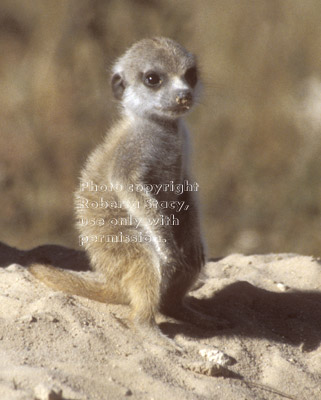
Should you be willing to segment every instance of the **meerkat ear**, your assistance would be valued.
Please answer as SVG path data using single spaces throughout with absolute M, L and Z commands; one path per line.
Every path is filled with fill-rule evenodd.
M 119 73 L 115 73 L 112 77 L 111 81 L 112 89 L 114 95 L 117 100 L 121 100 L 126 86 L 123 78 Z

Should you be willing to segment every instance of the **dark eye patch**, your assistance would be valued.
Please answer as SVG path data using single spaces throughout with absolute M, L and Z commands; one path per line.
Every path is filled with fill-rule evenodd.
M 195 66 L 188 69 L 187 70 L 184 75 L 184 77 L 186 81 L 192 88 L 196 85 L 198 78 L 197 74 L 197 70 Z

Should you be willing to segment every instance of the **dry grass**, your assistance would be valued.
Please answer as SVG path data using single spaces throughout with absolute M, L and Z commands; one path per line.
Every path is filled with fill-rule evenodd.
M 73 226 L 72 193 L 76 186 L 79 171 L 88 153 L 99 141 L 116 116 L 117 111 L 110 92 L 108 70 L 115 57 L 134 41 L 142 37 L 162 34 L 176 39 L 198 54 L 204 77 L 204 96 L 198 108 L 188 119 L 194 136 L 196 179 L 201 186 L 205 230 L 211 255 L 222 255 L 232 251 L 249 252 L 293 252 L 320 255 L 321 191 L 321 124 L 320 120 L 321 44 L 321 4 L 319 0 L 264 0 L 257 2 L 246 0 L 208 0 L 172 2 L 168 0 L 44 0 L 2 0 L 0 7 L 0 133 L 1 241 L 25 248 L 44 243 L 77 244 L 77 238 Z

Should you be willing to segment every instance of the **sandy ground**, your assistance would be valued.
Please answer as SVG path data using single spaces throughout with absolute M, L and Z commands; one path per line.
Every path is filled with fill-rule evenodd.
M 43 260 L 63 267 L 70 259 L 77 260 L 79 269 L 86 270 L 86 261 L 80 253 L 57 246 L 44 246 L 26 253 L 0 244 L 0 385 L 1 400 L 118 399 L 151 399 L 271 400 L 278 399 L 321 400 L 321 261 L 310 257 L 288 254 L 244 256 L 236 253 L 217 262 L 208 262 L 203 286 L 191 293 L 193 305 L 218 318 L 217 328 L 207 330 L 161 316 L 157 319 L 163 332 L 174 340 L 183 348 L 182 352 L 167 349 L 147 340 L 143 341 L 118 318 L 128 312 L 125 306 L 108 305 L 75 296 L 70 296 L 49 289 L 29 275 L 25 267 L 32 260 Z M 206 360 L 205 355 L 214 355 L 214 361 Z

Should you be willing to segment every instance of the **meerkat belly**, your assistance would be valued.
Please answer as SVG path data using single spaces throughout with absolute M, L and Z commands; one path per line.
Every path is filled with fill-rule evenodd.
M 90 235 L 95 234 L 112 234 L 122 230 L 135 230 L 139 228 L 140 222 L 136 217 L 132 215 L 130 211 L 141 206 L 140 204 L 133 202 L 121 200 L 117 195 L 101 192 L 95 193 L 82 193 L 77 196 L 76 202 L 77 226 L 81 233 Z

